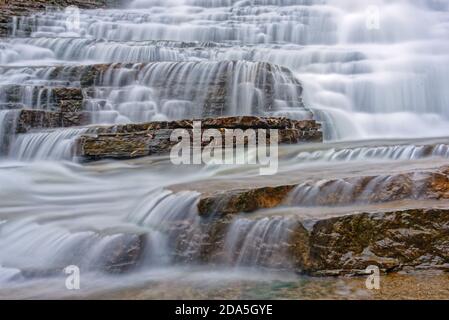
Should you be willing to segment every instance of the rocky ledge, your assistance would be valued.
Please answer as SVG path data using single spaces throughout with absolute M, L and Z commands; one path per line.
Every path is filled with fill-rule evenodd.
M 443 208 L 413 208 L 407 209 L 377 212 L 376 211 L 356 212 L 338 217 L 317 220 L 312 228 L 306 228 L 307 221 L 299 222 L 293 230 L 292 240 L 289 248 L 295 259 L 295 264 L 299 270 L 317 275 L 364 274 L 367 267 L 371 265 L 375 265 L 385 272 L 390 272 L 403 270 L 436 269 L 449 271 L 449 209 Z
M 202 219 L 208 226 L 199 244 L 202 258 L 205 262 L 234 264 L 243 260 L 251 252 L 257 253 L 257 264 L 273 269 L 292 269 L 298 272 L 316 276 L 331 276 L 365 274 L 366 267 L 374 265 L 384 272 L 427 270 L 449 271 L 449 166 L 439 168 L 381 176 L 351 177 L 339 180 L 342 184 L 354 186 L 346 193 L 335 187 L 335 180 L 319 181 L 321 188 L 313 202 L 304 207 L 303 202 L 297 203 L 300 191 L 311 186 L 312 182 L 305 183 L 203 193 L 198 203 L 198 211 Z M 254 226 L 246 232 L 235 233 L 236 242 L 232 254 L 225 250 L 228 245 L 226 236 L 231 227 L 238 225 L 240 220 L 242 226 Z M 282 240 L 272 241 L 279 231 L 282 227 Z M 250 235 L 249 231 L 262 230 L 260 236 Z M 329 190 L 325 185 L 334 185 Z
M 240 116 L 236 117 L 209 118 L 194 120 L 160 121 L 137 124 L 121 125 L 101 127 L 91 127 L 87 133 L 78 139 L 79 156 L 87 160 L 96 160 L 108 158 L 124 159 L 159 154 L 167 154 L 178 141 L 171 141 L 170 136 L 177 129 L 185 129 L 192 136 L 193 125 L 194 121 L 201 121 L 201 131 L 203 132 L 208 129 L 218 129 L 224 139 L 225 129 L 266 129 L 269 135 L 268 129 L 276 129 L 278 133 L 279 143 L 322 142 L 322 133 L 320 129 L 320 124 L 313 120 L 293 120 L 281 117 L 268 117 Z M 208 145 L 211 141 L 202 144 L 202 148 Z
M 207 194 L 200 199 L 198 206 L 199 214 L 204 217 L 220 215 L 221 216 L 232 215 L 243 212 L 250 213 L 262 209 L 268 209 L 283 205 L 297 205 L 318 206 L 322 207 L 356 205 L 370 203 L 383 203 L 392 201 L 411 200 L 449 200 L 449 167 L 443 167 L 436 170 L 413 171 L 394 174 L 371 175 L 332 179 L 321 179 L 317 181 L 310 180 L 294 184 L 259 187 L 223 191 Z M 304 197 L 304 193 L 314 189 L 314 196 Z M 346 186 L 346 191 L 341 187 Z

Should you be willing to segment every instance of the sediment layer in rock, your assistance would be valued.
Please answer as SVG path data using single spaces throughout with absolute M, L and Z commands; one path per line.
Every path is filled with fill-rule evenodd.
M 218 192 L 206 195 L 201 198 L 198 205 L 200 215 L 204 216 L 236 214 L 242 212 L 250 213 L 260 209 L 267 209 L 282 205 L 331 206 L 341 206 L 354 204 L 381 203 L 392 201 L 409 200 L 444 200 L 449 199 L 449 167 L 443 167 L 436 170 L 429 170 L 418 172 L 407 172 L 389 175 L 365 176 L 302 182 L 297 184 L 292 184 L 236 190 L 230 190 L 223 192 Z M 297 194 L 304 189 L 309 190 L 315 186 L 314 198 L 308 197 L 309 203 L 304 203 L 304 198 Z M 338 187 L 338 183 L 346 187 L 346 191 Z M 295 196 L 299 198 L 295 200 Z
M 94 160 L 106 158 L 132 158 L 150 155 L 169 153 L 171 148 L 179 141 L 171 141 L 170 137 L 175 129 L 186 129 L 192 138 L 193 120 L 181 120 L 173 121 L 152 122 L 141 124 L 136 124 L 91 128 L 90 133 L 81 137 L 78 141 L 80 156 L 90 160 Z M 225 129 L 276 129 L 278 133 L 279 143 L 322 142 L 322 135 L 320 128 L 320 124 L 313 120 L 304 120 L 300 121 L 283 118 L 272 118 L 245 116 L 241 117 L 208 118 L 196 120 L 201 122 L 201 130 L 216 129 L 222 133 L 224 143 Z M 203 147 L 210 143 L 204 142 Z M 270 130 L 266 130 L 267 136 Z
M 15 122 L 15 133 L 25 133 L 32 129 L 41 129 L 62 127 L 66 127 L 87 125 L 90 120 L 90 112 L 58 112 L 39 110 L 32 110 L 26 109 L 24 110 L 20 110 Z

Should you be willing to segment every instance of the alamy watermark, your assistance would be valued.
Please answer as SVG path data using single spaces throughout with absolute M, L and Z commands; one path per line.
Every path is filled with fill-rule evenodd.
M 75 265 L 71 265 L 64 268 L 64 272 L 67 276 L 68 275 L 66 279 L 65 284 L 67 290 L 80 290 L 80 284 L 81 286 L 80 279 L 80 268 Z
M 277 129 L 210 129 L 202 130 L 201 121 L 193 121 L 193 129 L 176 129 L 171 133 L 170 140 L 173 143 L 178 142 L 171 148 L 170 157 L 171 162 L 176 165 L 187 164 L 234 165 L 242 165 L 247 164 L 260 166 L 259 173 L 262 175 L 272 175 L 277 173 L 278 169 L 278 155 L 279 133 Z
M 366 268 L 365 273 L 369 274 L 365 282 L 366 288 L 369 290 L 379 290 L 380 288 L 380 271 L 379 267 L 374 265 L 371 265 Z

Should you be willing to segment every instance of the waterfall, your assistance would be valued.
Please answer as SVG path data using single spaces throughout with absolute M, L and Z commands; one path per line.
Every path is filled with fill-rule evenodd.
M 137 275 L 139 287 L 141 272 L 160 270 L 185 278 L 184 268 L 212 269 L 223 277 L 236 270 L 249 269 L 252 276 L 263 269 L 289 271 L 300 269 L 303 257 L 291 257 L 292 241 L 303 241 L 304 230 L 319 217 L 368 209 L 387 210 L 402 202 L 421 202 L 428 178 L 427 171 L 447 164 L 449 156 L 449 2 L 432 0 L 373 0 L 368 3 L 352 0 L 133 0 L 118 8 L 80 10 L 80 29 L 72 30 L 67 23 L 72 17 L 67 10 L 52 8 L 13 19 L 9 37 L 0 39 L 0 286 L 21 283 L 33 278 L 44 279 L 60 276 L 64 267 L 73 263 L 97 278 L 120 282 Z M 87 164 L 76 157 L 79 136 L 94 133 L 96 126 L 224 116 L 232 115 L 281 116 L 299 120 L 314 119 L 322 123 L 325 143 L 299 144 L 279 147 L 279 173 L 273 179 L 258 177 L 259 166 L 173 166 L 166 156 L 121 160 L 107 159 Z M 209 216 L 200 216 L 199 203 L 210 196 L 222 202 L 255 185 L 266 186 L 295 186 L 277 208 L 240 212 L 238 200 L 236 212 L 215 212 Z M 434 200 L 445 181 L 446 170 L 435 172 Z M 265 202 L 256 206 L 271 206 L 271 193 Z
M 379 27 L 368 28 L 367 5 L 344 0 L 248 1 L 178 1 L 165 2 L 155 1 L 133 1 L 126 10 L 95 10 L 83 12 L 79 37 L 67 38 L 64 22 L 67 17 L 63 11 L 52 11 L 21 19 L 17 30 L 25 32 L 26 27 L 31 25 L 31 38 L 11 39 L 12 50 L 18 52 L 23 45 L 32 46 L 34 54 L 19 59 L 33 59 L 33 56 L 51 60 L 55 58 L 69 61 L 128 62 L 240 60 L 271 62 L 290 68 L 304 85 L 305 104 L 314 110 L 315 114 L 326 123 L 329 139 L 346 140 L 387 137 L 443 136 L 447 134 L 449 114 L 446 107 L 449 102 L 449 96 L 445 86 L 448 82 L 449 60 L 447 40 L 447 4 L 433 1 L 381 0 L 371 1 L 370 6 L 379 9 Z M 257 99 L 257 91 L 241 98 L 239 112 L 248 112 L 243 106 Z M 248 91 L 251 86 L 242 84 L 239 90 Z M 276 114 L 289 114 L 284 111 Z
M 224 263 L 239 267 L 245 266 L 254 267 L 263 267 L 279 269 L 287 269 L 292 267 L 292 261 L 287 260 L 288 252 L 288 247 L 285 246 L 291 234 L 291 228 L 295 225 L 295 220 L 284 216 L 270 216 L 257 219 L 253 219 L 242 217 L 236 217 L 229 227 L 229 230 L 226 236 L 224 247 L 224 255 L 223 259 Z
M 71 129 L 61 129 L 31 133 L 22 134 L 17 137 L 10 147 L 10 156 L 11 158 L 23 161 L 52 159 L 55 160 L 72 160 L 76 153 L 76 137 L 77 137 L 88 130 L 84 128 L 77 128 Z

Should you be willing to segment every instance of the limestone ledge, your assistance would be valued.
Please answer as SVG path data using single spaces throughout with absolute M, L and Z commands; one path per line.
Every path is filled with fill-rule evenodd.
M 198 211 L 204 221 L 210 225 L 202 240 L 202 259 L 207 262 L 222 261 L 226 233 L 234 219 L 249 219 L 256 221 L 272 217 L 282 217 L 290 220 L 289 227 L 283 231 L 289 236 L 281 243 L 273 244 L 257 241 L 248 245 L 256 252 L 271 252 L 268 256 L 281 252 L 278 259 L 267 261 L 262 260 L 258 262 L 268 268 L 289 268 L 301 273 L 320 276 L 363 275 L 367 266 L 376 265 L 384 272 L 427 270 L 449 271 L 449 166 L 433 170 L 392 175 L 388 184 L 369 192 L 363 192 L 362 186 L 375 177 L 348 178 L 345 182 L 356 184 L 351 195 L 344 195 L 336 189 L 334 193 L 323 195 L 317 201 L 317 206 L 307 208 L 295 205 L 292 199 L 299 185 L 292 184 L 241 190 L 232 190 L 203 195 L 198 202 Z M 357 206 L 352 205 L 357 198 Z
M 185 129 L 191 132 L 194 120 L 181 120 L 177 121 L 163 121 L 135 124 L 100 127 L 92 127 L 88 133 L 79 138 L 78 143 L 79 156 L 89 160 L 97 160 L 107 158 L 126 159 L 158 154 L 164 154 L 169 153 L 172 146 L 178 143 L 170 140 L 171 133 L 176 129 Z M 224 135 L 224 129 L 278 129 L 279 143 L 322 142 L 322 133 L 320 129 L 320 124 L 313 120 L 293 120 L 285 118 L 245 116 L 239 117 L 229 117 L 198 119 L 201 123 L 201 130 L 218 129 Z M 203 146 L 209 145 L 207 141 Z

